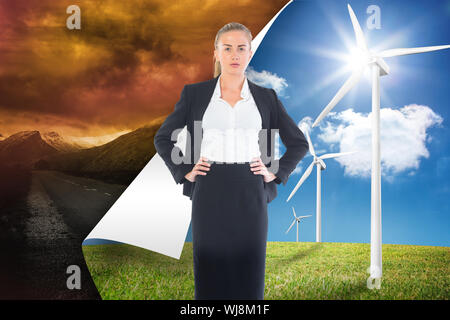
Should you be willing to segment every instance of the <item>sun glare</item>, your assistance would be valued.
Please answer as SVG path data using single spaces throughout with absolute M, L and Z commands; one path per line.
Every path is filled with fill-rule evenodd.
M 348 57 L 347 62 L 351 70 L 358 69 L 365 66 L 368 62 L 369 61 L 369 57 L 367 53 L 356 47 L 351 49 L 349 54 Z

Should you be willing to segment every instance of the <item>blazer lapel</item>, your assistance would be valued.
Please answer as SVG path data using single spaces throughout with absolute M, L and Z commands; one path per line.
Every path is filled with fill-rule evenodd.
M 212 97 L 219 76 L 217 76 L 217 77 L 208 81 L 207 85 L 204 90 L 205 90 L 204 94 L 202 94 L 197 98 L 199 99 L 197 102 L 199 107 L 195 109 L 194 115 L 193 119 L 196 121 L 201 121 L 206 110 Z
M 269 129 L 270 127 L 270 115 L 268 107 L 265 102 L 260 95 L 260 91 L 258 87 L 252 82 L 248 79 L 249 87 L 250 91 L 257 106 L 261 116 L 262 120 L 262 129 Z

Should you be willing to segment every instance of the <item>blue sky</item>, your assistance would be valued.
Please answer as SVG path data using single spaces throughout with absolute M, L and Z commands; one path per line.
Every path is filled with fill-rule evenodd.
M 263 86 L 275 88 L 286 109 L 295 122 L 311 124 L 351 74 L 351 69 L 343 69 L 347 62 L 339 59 L 349 52 L 348 46 L 355 45 L 354 34 L 346 3 L 351 4 L 365 35 L 369 49 L 382 50 L 386 49 L 450 44 L 450 1 L 334 1 L 295 1 L 282 12 L 269 31 L 251 61 L 248 75 Z M 381 93 L 382 223 L 382 243 L 449 246 L 450 162 L 450 132 L 448 124 L 450 95 L 449 67 L 450 61 L 450 49 L 397 57 L 385 58 L 391 73 L 380 78 Z M 358 150 L 358 155 L 324 160 L 328 168 L 322 172 L 322 242 L 370 243 L 370 141 L 371 83 L 368 72 L 320 124 L 309 132 L 317 154 Z M 278 185 L 278 197 L 269 204 L 269 241 L 295 241 L 296 235 L 295 226 L 286 236 L 285 232 L 293 220 L 291 205 L 299 215 L 313 215 L 300 223 L 299 241 L 315 242 L 316 196 L 316 168 L 288 203 L 286 199 L 313 159 L 308 152 L 285 186 Z M 370 4 L 380 7 L 380 29 L 368 29 L 366 22 L 370 15 L 365 11 Z M 186 240 L 191 241 L 191 230 Z M 281 154 L 286 150 L 281 146 Z

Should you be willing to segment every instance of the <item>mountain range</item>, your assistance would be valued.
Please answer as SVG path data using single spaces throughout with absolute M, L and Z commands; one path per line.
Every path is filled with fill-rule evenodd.
M 43 169 L 82 173 L 99 173 L 103 175 L 109 175 L 113 172 L 139 172 L 148 162 L 155 153 L 153 138 L 162 123 L 165 117 L 159 117 L 142 127 L 122 135 L 107 143 L 89 148 L 83 148 L 79 145 L 53 131 L 41 133 L 37 130 L 23 131 L 18 132 L 0 141 L 0 163 L 5 165 L 26 167 L 32 169 Z

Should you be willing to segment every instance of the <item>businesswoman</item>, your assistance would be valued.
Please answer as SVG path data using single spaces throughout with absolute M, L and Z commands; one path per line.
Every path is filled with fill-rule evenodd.
M 221 28 L 215 37 L 215 70 L 214 79 L 185 86 L 173 112 L 167 117 L 155 136 L 155 148 L 165 162 L 177 183 L 183 183 L 183 194 L 192 199 L 192 226 L 195 299 L 264 299 L 265 264 L 268 220 L 267 205 L 277 195 L 276 184 L 286 184 L 289 175 L 308 150 L 308 144 L 302 132 L 286 112 L 274 90 L 259 86 L 247 79 L 244 73 L 252 55 L 251 45 L 252 35 L 244 25 L 233 22 Z M 262 158 L 261 145 L 266 146 L 265 152 L 273 158 L 274 145 L 271 132 L 260 138 L 261 129 L 277 129 L 287 150 L 274 166 L 267 167 Z M 183 128 L 186 124 L 189 133 L 185 152 L 175 146 L 171 138 L 175 130 Z M 201 134 L 200 143 L 194 125 L 201 122 Z M 182 152 L 184 161 L 178 160 Z

